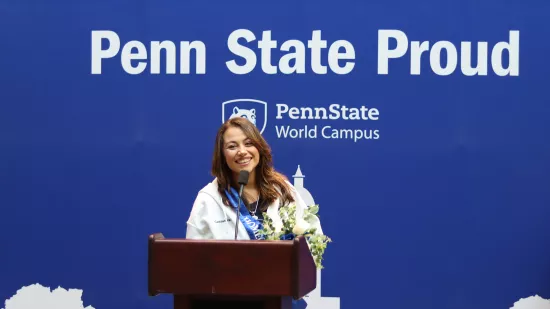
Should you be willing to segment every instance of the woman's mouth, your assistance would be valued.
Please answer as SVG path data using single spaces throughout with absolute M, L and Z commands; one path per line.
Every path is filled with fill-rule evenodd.
M 236 163 L 242 166 L 244 166 L 248 164 L 251 160 L 251 158 L 242 158 L 244 159 L 237 160 Z

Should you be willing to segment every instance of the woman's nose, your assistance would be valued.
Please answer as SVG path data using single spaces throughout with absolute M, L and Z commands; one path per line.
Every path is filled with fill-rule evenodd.
M 239 147 L 237 154 L 240 155 L 245 155 L 246 153 L 246 148 L 244 146 L 240 146 L 242 147 Z

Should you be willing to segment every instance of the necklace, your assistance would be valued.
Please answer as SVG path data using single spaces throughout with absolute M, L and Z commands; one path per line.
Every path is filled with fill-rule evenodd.
M 252 216 L 254 219 L 258 219 L 257 215 L 256 217 L 256 212 L 258 207 L 259 201 L 260 200 L 259 195 L 258 197 L 254 211 L 251 211 L 252 215 Z

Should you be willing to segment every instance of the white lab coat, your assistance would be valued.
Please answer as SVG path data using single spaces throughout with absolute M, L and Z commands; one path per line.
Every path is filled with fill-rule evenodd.
M 237 218 L 235 209 L 229 207 L 222 203 L 222 198 L 217 190 L 218 184 L 217 179 L 215 179 L 199 191 L 194 203 L 187 223 L 187 229 L 186 238 L 191 239 L 206 239 L 227 240 L 235 238 L 235 223 Z M 291 189 L 291 193 L 294 198 L 297 207 L 296 214 L 301 215 L 307 206 L 296 190 L 289 182 L 288 183 Z M 267 208 L 267 214 L 276 224 L 282 220 L 278 214 L 279 198 Z M 243 224 L 239 221 L 237 240 L 251 240 Z M 323 234 L 318 218 L 314 221 L 313 226 L 317 228 L 317 233 Z

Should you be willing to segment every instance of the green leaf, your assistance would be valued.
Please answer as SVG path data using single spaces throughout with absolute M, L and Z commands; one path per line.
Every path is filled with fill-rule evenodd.
M 308 212 L 313 215 L 316 215 L 317 214 L 319 210 L 319 206 L 317 205 L 313 205 L 308 208 Z

